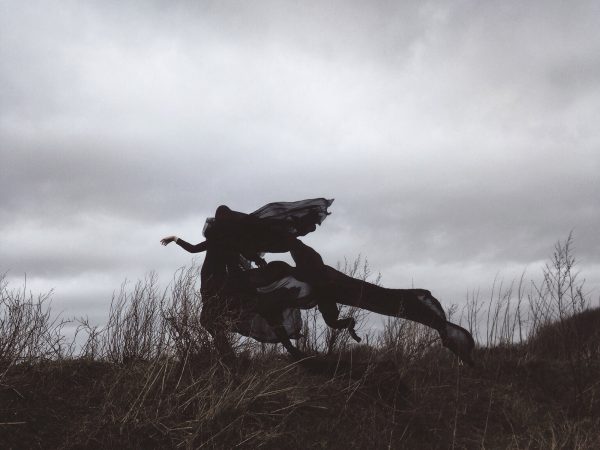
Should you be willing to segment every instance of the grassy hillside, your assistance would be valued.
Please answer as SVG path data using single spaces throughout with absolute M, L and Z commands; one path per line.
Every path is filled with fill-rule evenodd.
M 487 302 L 471 299 L 461 316 L 479 338 L 475 368 L 461 367 L 451 353 L 440 347 L 434 335 L 423 327 L 393 319 L 379 336 L 370 336 L 369 345 L 350 345 L 345 334 L 321 329 L 308 319 L 307 337 L 301 344 L 310 357 L 297 363 L 271 346 L 263 346 L 231 336 L 238 353 L 235 361 L 225 363 L 214 353 L 209 338 L 198 323 L 197 267 L 178 272 L 169 292 L 159 294 L 152 276 L 141 282 L 131 291 L 122 290 L 112 301 L 109 324 L 99 329 L 79 320 L 79 346 L 67 341 L 48 310 L 46 296 L 33 298 L 2 284 L 0 302 L 0 448 L 331 448 L 535 448 L 600 449 L 600 309 L 593 309 L 575 275 L 567 243 L 557 245 L 557 253 L 545 269 L 543 281 L 527 291 L 519 289 L 498 292 Z

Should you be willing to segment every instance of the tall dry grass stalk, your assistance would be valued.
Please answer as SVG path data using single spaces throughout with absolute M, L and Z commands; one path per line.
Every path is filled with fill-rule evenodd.
M 211 348 L 211 338 L 199 322 L 202 303 L 199 293 L 199 268 L 193 264 L 177 271 L 167 290 L 159 291 L 156 274 L 152 273 L 134 284 L 124 283 L 112 298 L 107 323 L 101 326 L 92 324 L 86 319 L 74 320 L 77 327 L 76 337 L 71 343 L 62 333 L 63 326 L 73 323 L 51 315 L 50 304 L 51 292 L 35 296 L 24 288 L 10 290 L 4 276 L 0 280 L 0 360 L 4 367 L 20 362 L 51 358 L 78 357 L 121 364 L 138 360 L 148 361 L 168 357 L 187 358 L 191 355 L 207 351 Z M 584 319 L 590 308 L 590 295 L 584 291 L 584 280 L 580 280 L 572 250 L 573 239 L 571 235 L 564 241 L 556 243 L 552 259 L 543 267 L 541 281 L 526 282 L 525 274 L 510 283 L 494 280 L 488 300 L 482 300 L 479 290 L 468 293 L 458 321 L 469 329 L 481 347 L 525 345 L 531 354 L 561 352 L 557 356 L 585 361 L 597 354 L 597 349 L 590 344 L 596 328 L 592 324 L 594 318 Z M 438 341 L 434 333 L 419 325 L 398 319 L 387 319 L 378 336 L 367 335 L 371 345 L 408 358 L 417 358 Z M 328 355 L 348 350 L 353 345 L 346 330 L 334 330 L 325 326 L 316 309 L 304 312 L 304 337 L 298 344 L 303 351 Z M 337 267 L 348 275 L 379 284 L 380 275 L 373 275 L 367 260 L 360 257 L 351 262 L 346 260 Z M 229 340 L 238 352 L 279 354 L 275 346 L 262 344 L 231 334 Z M 356 308 L 341 307 L 341 316 L 354 316 L 359 332 L 368 322 L 368 314 Z M 454 305 L 447 311 L 451 316 L 457 310 Z M 585 317 L 578 321 L 573 316 Z
M 50 303 L 52 292 L 35 295 L 27 290 L 27 283 L 26 278 L 21 289 L 10 289 L 5 275 L 0 275 L 0 375 L 11 366 L 22 362 L 33 363 L 43 360 L 59 359 L 72 354 L 72 347 L 63 335 L 62 330 L 67 321 L 51 314 Z
M 481 299 L 480 291 L 467 292 L 467 300 L 462 310 L 461 321 L 471 332 L 478 343 L 486 347 L 518 345 L 527 343 L 532 351 L 541 351 L 536 338 L 549 326 L 560 329 L 561 340 L 577 346 L 581 342 L 581 338 L 572 325 L 571 317 L 578 316 L 591 309 L 591 295 L 584 290 L 585 280 L 581 279 L 576 267 L 576 260 L 573 254 L 573 237 L 571 233 L 566 240 L 557 242 L 551 259 L 542 268 L 541 280 L 526 282 L 524 272 L 518 280 L 513 280 L 509 284 L 495 278 L 487 301 Z M 567 356 L 566 348 L 562 356 Z M 574 351 L 574 347 L 567 350 Z M 589 333 L 590 329 L 583 332 Z
M 137 360 L 150 360 L 166 357 L 186 358 L 211 348 L 211 338 L 199 322 L 202 303 L 199 293 L 199 267 L 194 264 L 177 271 L 167 289 L 160 293 L 156 275 L 151 273 L 135 284 L 124 283 L 112 298 L 107 323 L 101 326 L 92 324 L 86 319 L 75 319 L 76 337 L 71 343 L 62 333 L 63 326 L 72 322 L 52 316 L 49 308 L 51 292 L 36 296 L 26 291 L 26 283 L 22 289 L 10 289 L 4 277 L 0 278 L 0 359 L 4 367 L 18 362 L 49 358 L 78 357 L 121 364 Z M 500 346 L 526 345 L 531 353 L 561 352 L 560 356 L 590 359 L 598 350 L 587 344 L 596 327 L 572 320 L 572 316 L 580 316 L 590 309 L 590 297 L 584 290 L 584 280 L 580 280 L 572 250 L 573 239 L 571 235 L 565 241 L 557 243 L 551 260 L 543 268 L 541 281 L 526 282 L 525 274 L 510 283 L 494 280 L 488 299 L 482 300 L 480 291 L 469 292 L 458 321 L 470 330 L 479 345 L 488 348 Z M 416 324 L 399 319 L 387 318 L 379 335 L 366 335 L 371 345 L 415 359 L 438 341 L 434 332 Z M 346 330 L 334 330 L 325 326 L 316 309 L 304 312 L 304 338 L 297 343 L 303 351 L 328 355 L 348 350 L 352 343 Z M 380 275 L 373 275 L 367 260 L 360 257 L 351 262 L 347 260 L 337 268 L 348 275 L 379 284 Z M 275 346 L 262 344 L 231 334 L 229 340 L 238 352 L 279 354 Z M 369 315 L 358 308 L 342 307 L 340 316 L 354 316 L 358 331 L 368 323 Z M 457 309 L 453 306 L 447 310 L 451 316 Z

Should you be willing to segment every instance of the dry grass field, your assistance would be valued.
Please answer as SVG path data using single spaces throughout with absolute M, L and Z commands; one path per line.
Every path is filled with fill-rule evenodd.
M 0 301 L 0 447 L 4 449 L 51 448 L 149 448 L 380 449 L 389 448 L 600 449 L 600 309 L 593 308 L 574 269 L 569 240 L 558 244 L 538 283 L 519 281 L 510 286 L 493 290 L 489 299 L 469 298 L 463 309 L 453 308 L 454 319 L 471 329 L 478 342 L 474 369 L 459 365 L 455 357 L 443 347 L 428 329 L 397 319 L 387 321 L 384 330 L 358 344 L 349 343 L 346 333 L 323 329 L 308 312 L 304 339 L 298 342 L 309 357 L 296 363 L 274 346 L 262 345 L 231 336 L 237 355 L 236 361 L 224 363 L 214 351 L 207 333 L 200 327 L 197 266 L 178 271 L 167 292 L 159 292 L 153 275 L 114 296 L 107 326 L 95 327 L 79 319 L 76 340 L 68 340 L 62 331 L 65 323 L 51 314 L 47 294 L 36 297 L 2 282 Z

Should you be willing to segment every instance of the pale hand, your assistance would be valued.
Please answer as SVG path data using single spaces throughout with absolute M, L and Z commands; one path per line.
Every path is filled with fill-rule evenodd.
M 165 246 L 172 242 L 176 239 L 176 236 L 169 236 L 164 238 L 160 241 L 163 246 Z

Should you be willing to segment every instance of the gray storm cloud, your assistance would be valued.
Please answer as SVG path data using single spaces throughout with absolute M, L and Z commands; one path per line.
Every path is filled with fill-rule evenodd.
M 81 286 L 79 309 L 118 287 L 119 280 L 155 269 L 167 277 L 189 257 L 158 245 L 159 237 L 174 233 L 199 242 L 203 221 L 221 202 L 247 212 L 271 201 L 323 196 L 336 198 L 332 215 L 308 241 L 331 263 L 361 253 L 392 283 L 407 283 L 414 277 L 459 297 L 476 283 L 487 285 L 497 272 L 538 263 L 550 254 L 554 242 L 574 230 L 577 252 L 586 268 L 600 267 L 600 245 L 595 231 L 600 220 L 599 184 L 600 162 L 600 70 L 599 7 L 597 2 L 459 2 L 153 2 L 3 2 L 0 26 L 0 269 L 18 277 L 22 272 L 57 291 L 71 279 L 69 298 Z M 596 274 L 589 281 L 600 285 Z

